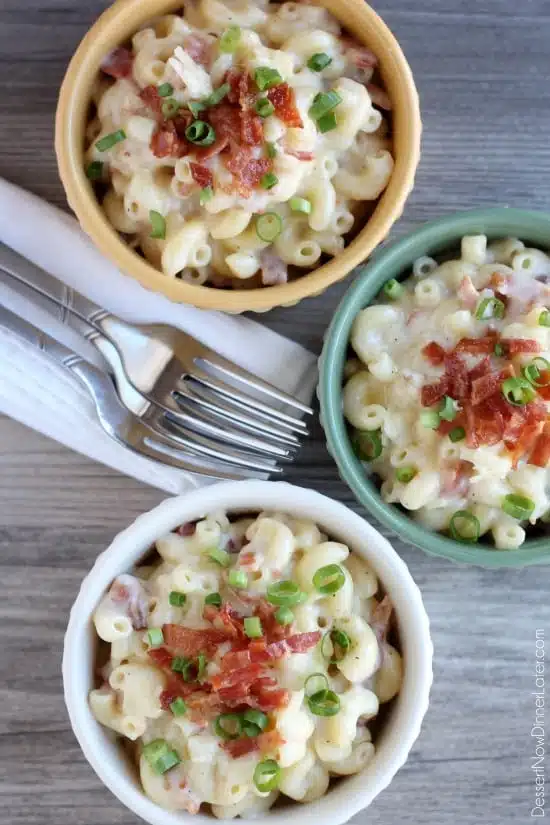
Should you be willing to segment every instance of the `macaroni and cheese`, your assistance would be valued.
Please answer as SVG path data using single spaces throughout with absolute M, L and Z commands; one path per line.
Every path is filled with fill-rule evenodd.
M 239 288 L 283 283 L 289 275 L 316 266 L 323 255 L 338 255 L 365 202 L 376 200 L 388 184 L 393 166 L 388 126 L 380 111 L 391 107 L 386 93 L 372 81 L 378 60 L 373 53 L 342 33 L 338 22 L 324 9 L 310 4 L 200 0 L 185 7 L 184 14 L 159 17 L 132 37 L 131 49 L 121 46 L 105 58 L 92 100 L 96 110 L 87 129 L 86 174 L 97 185 L 108 220 L 154 265 L 170 277 L 180 277 L 192 283 Z
M 319 798 L 327 791 L 331 776 L 358 773 L 373 758 L 375 747 L 367 723 L 378 714 L 380 704 L 390 701 L 400 690 L 403 664 L 390 631 L 392 606 L 387 595 L 380 594 L 376 576 L 363 559 L 321 533 L 315 523 L 271 512 L 232 521 L 220 512 L 184 526 L 155 542 L 159 560 L 117 578 L 96 609 L 93 618 L 98 637 L 109 645 L 109 654 L 101 668 L 101 684 L 89 694 L 90 708 L 99 722 L 134 743 L 144 792 L 163 808 L 197 813 L 205 802 L 219 818 L 256 815 L 272 806 L 280 793 L 303 803 Z

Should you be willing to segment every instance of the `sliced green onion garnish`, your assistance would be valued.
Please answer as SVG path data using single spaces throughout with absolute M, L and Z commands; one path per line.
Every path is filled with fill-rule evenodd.
M 147 633 L 148 643 L 151 647 L 157 647 L 161 646 L 164 642 L 164 640 L 162 628 L 158 627 L 159 628 L 150 628 Z
M 219 737 L 228 740 L 230 740 L 238 738 L 242 732 L 242 720 L 240 715 L 235 713 L 228 713 L 224 714 L 220 714 L 214 721 L 214 731 Z
M 153 767 L 156 773 L 163 774 L 179 764 L 181 760 L 177 752 L 173 749 L 157 759 Z
M 497 343 L 494 348 L 494 352 L 495 356 L 499 357 L 503 357 L 504 355 L 504 348 L 501 343 Z
M 324 53 L 316 53 L 311 56 L 307 62 L 307 65 L 310 70 L 317 72 L 321 71 L 328 66 L 332 62 L 332 58 L 328 54 Z
M 311 203 L 309 200 L 299 197 L 292 197 L 289 202 L 290 209 L 295 212 L 298 212 L 306 214 L 310 214 L 312 208 Z
M 434 410 L 428 409 L 423 409 L 420 413 L 420 420 L 422 424 L 425 428 L 432 429 L 437 429 L 440 423 L 440 417 L 439 413 Z
M 260 185 L 265 189 L 270 189 L 278 183 L 278 178 L 273 172 L 269 172 L 264 174 L 260 180 Z
M 332 112 L 325 114 L 317 120 L 317 126 L 320 132 L 323 134 L 333 130 L 337 127 L 337 122 L 336 115 Z
M 242 729 L 242 733 L 245 737 L 252 738 L 256 737 L 261 734 L 261 729 L 257 725 L 244 721 L 243 720 Z
M 259 638 L 263 636 L 263 633 L 260 619 L 257 617 L 246 617 L 244 620 L 244 631 L 246 635 L 250 638 Z
M 323 93 L 318 93 L 314 98 L 311 106 L 309 110 L 310 117 L 314 120 L 318 120 L 331 111 L 343 101 L 341 97 L 335 90 L 331 90 Z
M 416 468 L 409 466 L 406 466 L 397 468 L 396 473 L 396 477 L 397 481 L 404 483 L 408 483 L 416 476 L 417 472 Z
M 150 210 L 149 214 L 151 225 L 151 231 L 150 236 L 151 238 L 164 239 L 166 234 L 166 222 L 164 216 L 155 210 Z
M 104 165 L 103 162 L 97 161 L 93 161 L 87 166 L 86 173 L 87 176 L 91 181 L 101 179 L 103 173 L 103 169 Z
M 481 320 L 487 320 L 492 318 L 499 319 L 504 318 L 506 306 L 503 302 L 495 297 L 489 297 L 481 300 L 476 310 L 475 315 L 476 319 Z
M 243 713 L 243 721 L 248 722 L 258 727 L 261 731 L 265 730 L 268 724 L 269 720 L 267 715 L 261 711 L 253 709 L 249 709 Z
M 449 438 L 451 442 L 455 443 L 464 439 L 466 434 L 464 427 L 457 427 L 449 432 Z
M 326 689 L 318 692 L 308 697 L 308 706 L 310 711 L 315 715 L 325 717 L 330 717 L 336 715 L 340 709 L 340 699 L 334 691 Z
M 259 762 L 254 771 L 253 780 L 256 787 L 260 792 L 267 792 L 275 789 L 278 785 L 280 777 L 280 768 L 277 762 L 272 759 L 268 759 Z
M 162 102 L 161 106 L 161 110 L 163 115 L 165 119 L 170 119 L 176 116 L 181 106 L 179 102 L 173 98 L 168 98 Z
M 169 604 L 173 606 L 180 607 L 184 605 L 186 601 L 186 594 L 182 592 L 178 591 L 171 591 L 169 595 Z
M 290 608 L 285 606 L 281 606 L 275 613 L 275 619 L 279 625 L 286 626 L 292 624 L 294 619 L 294 615 Z
M 458 541 L 465 542 L 474 543 L 478 541 L 480 534 L 480 522 L 475 516 L 466 510 L 459 510 L 454 513 L 450 521 L 449 530 L 452 538 Z
M 106 151 L 110 149 L 115 145 L 120 142 L 126 139 L 125 131 L 121 129 L 116 131 L 105 136 L 95 143 L 96 147 L 100 152 Z
M 443 399 L 440 406 L 439 413 L 439 417 L 447 421 L 453 421 L 456 417 L 458 413 L 459 409 L 457 402 L 451 397 L 446 395 Z
M 325 595 L 331 595 L 339 591 L 345 585 L 345 575 L 343 569 L 337 564 L 329 564 L 318 569 L 315 573 L 312 580 L 315 587 L 319 592 Z
M 216 563 L 223 567 L 228 567 L 231 562 L 231 558 L 230 554 L 226 551 L 216 547 L 213 547 L 208 553 L 209 558 Z
M 184 701 L 180 696 L 170 704 L 170 708 L 174 716 L 180 716 L 185 714 L 187 710 L 187 707 Z
M 177 752 L 163 739 L 156 739 L 149 743 L 143 747 L 143 755 L 149 763 L 152 768 L 156 773 L 161 774 L 176 766 L 181 761 Z
M 214 143 L 216 137 L 215 132 L 212 126 L 204 121 L 196 120 L 185 129 L 185 136 L 190 142 L 200 146 L 208 146 Z
M 272 159 L 272 158 L 276 157 L 277 153 L 277 150 L 275 144 L 271 142 L 267 142 L 266 145 L 266 153 L 268 157 Z
M 213 189 L 210 185 L 206 187 L 202 188 L 200 193 L 199 200 L 201 206 L 208 202 L 212 199 L 213 195 Z
M 169 83 L 164 83 L 157 87 L 157 91 L 160 97 L 168 97 L 172 95 L 174 90 L 172 85 Z
M 404 290 L 402 285 L 395 279 L 391 279 L 384 284 L 383 291 L 384 295 L 391 300 L 396 300 L 400 298 Z
M 268 586 L 266 596 L 268 602 L 275 605 L 289 607 L 295 606 L 304 600 L 305 595 L 296 583 L 290 580 L 282 580 Z
M 216 105 L 230 92 L 231 88 L 229 83 L 224 83 L 210 94 L 203 102 L 208 106 L 212 106 Z
M 505 496 L 501 505 L 503 512 L 512 517 L 519 520 L 524 520 L 529 518 L 532 514 L 535 508 L 535 502 L 529 498 L 518 494 L 510 494 Z
M 543 372 L 548 374 L 550 370 L 550 362 L 546 359 L 537 355 L 529 365 L 525 366 L 522 370 L 524 377 L 532 384 L 536 387 L 548 386 L 550 383 L 550 377 L 545 379 L 541 377 Z
M 237 49 L 241 34 L 241 28 L 235 25 L 233 25 L 228 27 L 221 37 L 219 43 L 219 48 L 222 53 L 232 53 Z
M 502 393 L 507 401 L 514 406 L 522 406 L 528 403 L 534 399 L 536 392 L 531 383 L 524 378 L 519 378 L 511 377 L 502 382 L 501 389 Z
M 333 648 L 333 656 L 332 660 L 335 664 L 343 659 L 351 646 L 351 640 L 347 633 L 338 629 L 333 629 L 330 634 L 330 638 Z
M 324 673 L 319 672 L 310 675 L 306 680 L 304 684 L 304 689 L 306 697 L 308 697 L 320 692 L 329 688 L 329 683 L 327 677 Z
M 541 312 L 539 316 L 538 323 L 541 326 L 550 327 L 550 311 L 546 310 L 545 310 Z
M 279 72 L 275 69 L 268 67 L 260 67 L 255 70 L 254 78 L 257 86 L 260 91 L 265 91 L 282 82 L 282 78 Z
M 274 212 L 266 212 L 256 217 L 255 223 L 256 233 L 260 239 L 266 242 L 272 242 L 281 234 L 283 225 L 282 219 L 278 213 Z
M 197 118 L 200 112 L 206 109 L 206 104 L 202 102 L 196 101 L 191 101 L 187 104 L 189 109 L 192 113 L 195 118 Z
M 202 653 L 200 653 L 197 659 L 197 672 L 196 677 L 197 681 L 202 682 L 204 679 L 207 663 L 206 656 Z
M 173 657 L 171 664 L 171 670 L 174 672 L 182 673 L 186 672 L 190 663 L 188 659 L 184 657 Z
M 205 604 L 220 607 L 222 603 L 221 595 L 216 592 L 207 595 L 205 599 Z
M 354 430 L 351 435 L 350 440 L 354 452 L 361 461 L 369 462 L 374 460 L 380 456 L 382 452 L 382 447 L 381 430 L 368 431 Z
M 271 115 L 275 110 L 275 108 L 271 101 L 267 98 L 261 98 L 256 102 L 255 109 L 257 113 L 260 117 L 265 118 Z
M 228 578 L 228 582 L 231 587 L 238 588 L 246 588 L 248 585 L 248 578 L 247 574 L 242 570 L 238 570 L 234 569 L 229 571 Z

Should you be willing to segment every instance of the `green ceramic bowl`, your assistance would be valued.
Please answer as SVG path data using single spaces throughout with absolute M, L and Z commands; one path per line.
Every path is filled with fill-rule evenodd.
M 372 302 L 385 282 L 391 278 L 402 279 L 410 270 L 414 260 L 423 255 L 434 257 L 458 245 L 462 236 L 468 234 L 485 234 L 491 239 L 513 236 L 519 238 L 529 245 L 550 249 L 550 216 L 540 213 L 508 208 L 491 208 L 457 213 L 429 223 L 380 252 L 361 270 L 340 304 L 327 331 L 320 363 L 319 397 L 321 406 L 321 419 L 326 435 L 328 448 L 336 462 L 341 476 L 354 493 L 360 503 L 380 522 L 404 539 L 430 554 L 440 556 L 459 563 L 472 564 L 489 568 L 512 567 L 550 563 L 550 538 L 527 539 L 522 547 L 512 551 L 496 550 L 487 545 L 472 545 L 462 544 L 425 528 L 408 517 L 404 511 L 383 501 L 376 486 L 368 477 L 351 449 L 342 410 L 343 371 L 352 324 L 357 313 Z

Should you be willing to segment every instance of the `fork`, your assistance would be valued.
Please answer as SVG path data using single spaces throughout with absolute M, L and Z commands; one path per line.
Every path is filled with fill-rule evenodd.
M 60 312 L 58 318 L 93 344 L 108 362 L 116 377 L 123 376 L 135 391 L 171 415 L 171 420 L 200 433 L 202 437 L 281 458 L 290 458 L 300 444 L 299 437 L 308 435 L 307 425 L 300 419 L 266 401 L 307 414 L 312 414 L 311 408 L 219 355 L 184 332 L 162 324 L 129 324 L 116 317 L 56 279 L 4 244 L 0 244 L 0 269 L 11 278 L 10 286 L 28 298 L 25 287 L 33 291 L 37 301 L 50 313 L 55 305 Z M 39 296 L 48 300 L 40 302 Z
M 127 408 L 117 393 L 111 377 L 97 367 L 31 324 L 0 305 L 0 325 L 43 352 L 74 374 L 86 387 L 94 403 L 99 423 L 105 432 L 116 441 L 133 451 L 161 463 L 180 469 L 223 479 L 257 478 L 266 479 L 271 474 L 283 471 L 272 461 L 264 461 L 236 450 L 225 448 L 217 463 L 212 457 L 210 448 L 202 444 L 202 439 L 195 434 L 189 434 L 180 425 L 174 426 L 168 414 L 147 401 L 138 415 Z

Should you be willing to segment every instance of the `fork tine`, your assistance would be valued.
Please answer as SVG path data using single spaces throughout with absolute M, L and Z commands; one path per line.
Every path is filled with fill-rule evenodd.
M 313 410 L 309 407 L 288 394 L 278 389 L 274 386 L 224 358 L 208 348 L 206 354 L 195 359 L 195 363 L 200 364 L 201 361 L 212 366 L 226 376 L 241 382 L 247 386 L 261 392 L 285 405 L 292 407 L 299 410 L 305 414 L 313 414 Z
M 236 405 L 256 414 L 262 414 L 270 420 L 276 419 L 281 422 L 291 424 L 294 431 L 303 432 L 305 435 L 308 431 L 306 425 L 302 420 L 275 409 L 252 397 L 240 392 L 230 385 L 211 375 L 201 369 L 196 369 L 186 377 L 189 380 L 193 380 L 209 388 L 226 399 L 231 401 Z

